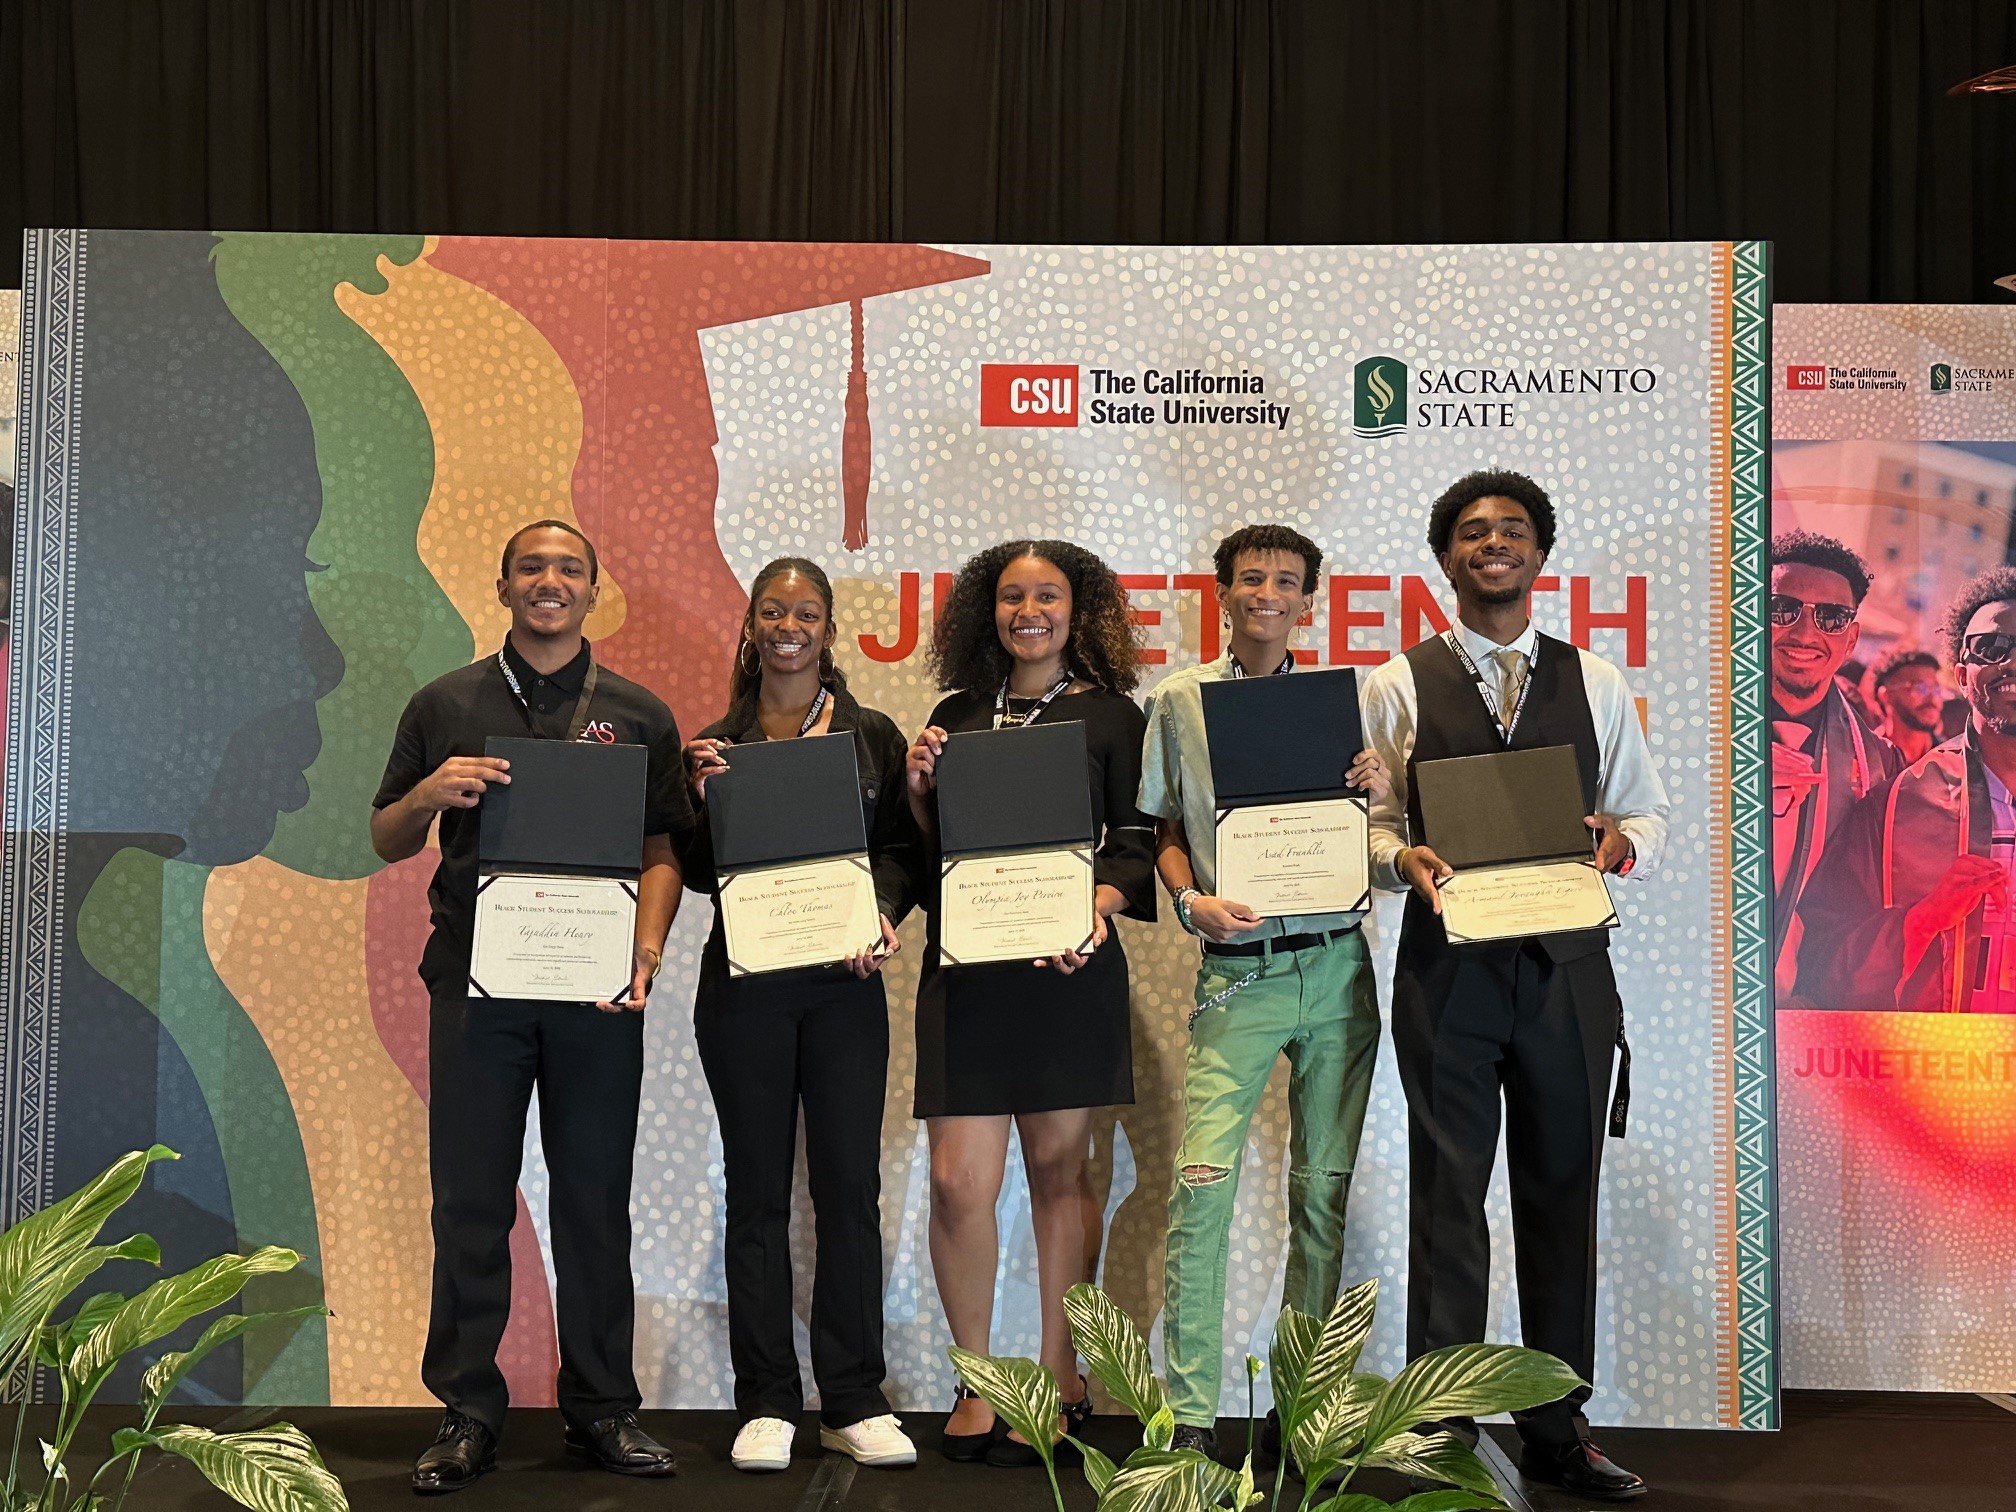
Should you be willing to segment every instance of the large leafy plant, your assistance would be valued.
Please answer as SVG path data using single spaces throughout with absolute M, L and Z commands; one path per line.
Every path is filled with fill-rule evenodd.
M 1346 1291 L 1325 1320 L 1285 1308 L 1277 1324 L 1268 1365 L 1284 1443 L 1303 1471 L 1300 1512 L 1381 1512 L 1389 1503 L 1348 1488 L 1358 1470 L 1383 1467 L 1449 1487 L 1413 1495 L 1396 1505 L 1403 1512 L 1462 1512 L 1506 1507 L 1488 1470 L 1470 1447 L 1448 1432 L 1419 1433 L 1418 1426 L 1448 1418 L 1517 1410 L 1553 1401 L 1583 1384 L 1570 1368 L 1552 1355 L 1508 1345 L 1474 1344 L 1436 1351 L 1413 1361 L 1391 1380 L 1355 1369 L 1375 1318 L 1377 1279 Z M 1072 1437 L 1100 1512 L 1238 1512 L 1269 1497 L 1255 1485 L 1250 1439 L 1243 1466 L 1235 1472 L 1194 1450 L 1171 1449 L 1175 1422 L 1141 1336 L 1123 1312 L 1098 1288 L 1079 1284 L 1066 1293 L 1066 1307 L 1077 1348 L 1098 1380 L 1143 1426 L 1143 1444 L 1120 1464 Z M 955 1348 L 949 1352 L 960 1378 L 1041 1454 L 1058 1512 L 1064 1512 L 1052 1443 L 1060 1393 L 1051 1372 L 1029 1359 L 984 1357 Z M 1281 1512 L 1286 1454 L 1274 1474 L 1271 1507 Z M 1248 1386 L 1264 1367 L 1248 1357 Z M 1340 1480 L 1334 1495 L 1322 1488 L 1334 1475 Z
M 17 1414 L 4 1482 L 0 1482 L 0 1512 L 115 1512 L 123 1503 L 142 1454 L 155 1449 L 186 1459 L 235 1502 L 261 1512 L 348 1512 L 345 1494 L 306 1436 L 288 1422 L 236 1434 L 157 1421 L 174 1387 L 210 1352 L 253 1328 L 326 1312 L 319 1304 L 280 1312 L 222 1315 L 212 1321 L 189 1350 L 161 1354 L 142 1375 L 141 1424 L 116 1431 L 108 1455 L 87 1478 L 72 1474 L 68 1461 L 88 1407 L 122 1360 L 235 1297 L 253 1277 L 291 1270 L 301 1256 L 271 1245 L 248 1255 L 221 1255 L 177 1276 L 158 1281 L 130 1297 L 111 1290 L 90 1295 L 62 1322 L 54 1314 L 100 1268 L 115 1258 L 160 1264 L 159 1246 L 143 1234 L 107 1246 L 96 1241 L 109 1216 L 135 1193 L 153 1161 L 180 1158 L 159 1145 L 122 1157 L 83 1188 L 0 1233 L 0 1381 L 16 1395 Z M 39 1365 L 55 1372 L 62 1393 L 52 1438 L 40 1441 L 40 1484 L 30 1485 L 33 1466 L 23 1464 L 29 1376 Z

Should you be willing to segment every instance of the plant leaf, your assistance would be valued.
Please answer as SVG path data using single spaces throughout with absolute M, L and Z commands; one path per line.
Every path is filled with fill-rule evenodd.
M 91 1244 L 109 1216 L 136 1192 L 148 1166 L 156 1160 L 181 1158 L 166 1146 L 156 1145 L 145 1152 L 134 1152 L 122 1157 L 76 1192 L 21 1220 L 0 1234 L 0 1312 L 30 1277 Z
M 310 1304 L 295 1309 L 264 1312 L 247 1315 L 225 1314 L 213 1320 L 189 1350 L 164 1354 L 143 1374 L 141 1404 L 144 1412 L 150 1414 L 156 1411 L 167 1396 L 195 1365 L 216 1348 L 251 1329 L 268 1323 L 327 1314 L 329 1310 L 321 1304 Z
M 191 1319 L 230 1300 L 255 1276 L 287 1271 L 299 1264 L 300 1256 L 292 1250 L 267 1245 L 249 1255 L 221 1255 L 177 1276 L 162 1279 L 129 1300 L 78 1344 L 65 1370 L 71 1380 L 81 1383 L 108 1370 L 128 1351 L 168 1335 Z
M 1252 1458 L 1250 1453 L 1244 1457 L 1240 1468 L 1236 1474 L 1230 1506 L 1240 1512 L 1253 1501 L 1258 1499 L 1256 1495 Z M 1257 1360 L 1248 1355 L 1249 1364 L 1258 1364 Z
M 1367 1467 L 1386 1468 L 1496 1497 L 1498 1493 L 1497 1484 L 1480 1458 L 1450 1432 L 1440 1432 L 1428 1435 L 1407 1431 L 1392 1434 L 1361 1461 Z
M 1327 1392 L 1350 1381 L 1373 1324 L 1378 1294 L 1378 1279 L 1374 1277 L 1342 1293 L 1324 1322 L 1318 1341 L 1306 1365 L 1298 1398 L 1305 1415 L 1314 1411 Z
M 156 1432 L 157 1446 L 192 1463 L 210 1482 L 245 1507 L 258 1512 L 347 1512 L 348 1502 L 340 1482 L 324 1466 L 311 1441 L 292 1424 L 280 1421 L 260 1430 L 222 1435 L 203 1428 L 176 1425 Z
M 1394 1505 L 1391 1512 L 1500 1512 L 1508 1505 L 1500 1496 L 1456 1488 L 1415 1494 Z
M 54 1310 L 89 1277 L 111 1260 L 128 1259 L 159 1264 L 159 1249 L 150 1236 L 134 1235 L 113 1245 L 68 1250 L 49 1270 L 39 1272 L 18 1288 L 4 1312 L 0 1312 L 0 1380 L 8 1379 L 30 1350 L 45 1342 L 58 1351 L 62 1350 L 61 1331 L 49 1323 Z
M 1538 1351 L 1503 1344 L 1481 1343 L 1451 1346 L 1412 1360 L 1388 1385 L 1365 1431 L 1366 1442 L 1376 1449 L 1394 1432 L 1453 1417 L 1476 1416 L 1525 1409 L 1553 1401 L 1586 1384 L 1560 1359 Z
M 1060 1399 L 1056 1381 L 1046 1368 L 1027 1358 L 982 1356 L 951 1345 L 947 1352 L 960 1379 L 984 1400 L 1037 1451 L 1047 1465 L 1051 1463 Z
M 1290 1445 L 1308 1483 L 1318 1485 L 1350 1456 L 1363 1437 L 1365 1425 L 1387 1382 L 1375 1374 L 1360 1374 L 1332 1386 L 1289 1435 Z
M 1366 1494 L 1344 1492 L 1318 1505 L 1313 1512 L 1390 1512 L 1389 1504 L 1379 1498 Z
M 1145 1428 L 1167 1406 L 1164 1388 L 1154 1374 L 1147 1347 L 1129 1317 L 1100 1289 L 1082 1282 L 1068 1289 L 1063 1302 L 1075 1344 L 1092 1372 L 1114 1398 L 1135 1415 Z
M 1272 1373 L 1272 1394 L 1286 1434 L 1304 1415 L 1301 1403 L 1307 1366 L 1322 1332 L 1323 1321 L 1285 1306 L 1278 1319 L 1269 1352 L 1269 1367 Z
M 137 1450 L 155 1446 L 157 1438 L 152 1433 L 129 1427 L 123 1427 L 114 1431 L 112 1438 L 112 1446 L 116 1455 L 123 1455 Z
M 1164 1405 L 1144 1427 L 1143 1440 L 1145 1447 L 1156 1450 L 1167 1450 L 1173 1440 L 1175 1425 L 1173 1410 Z
M 1236 1474 L 1193 1450 L 1176 1451 L 1141 1449 L 1129 1457 L 1100 1501 L 1099 1512 L 1197 1512 L 1217 1506 L 1237 1487 Z
M 1081 1454 L 1084 1477 L 1096 1497 L 1103 1496 L 1118 1472 L 1118 1467 L 1098 1449 L 1067 1434 L 1067 1438 Z

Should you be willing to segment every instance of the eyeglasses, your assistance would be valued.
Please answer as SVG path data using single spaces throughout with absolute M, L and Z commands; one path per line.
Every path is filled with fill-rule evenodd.
M 1768 602 L 1768 614 L 1772 626 L 1787 629 L 1797 624 L 1804 613 L 1810 609 L 1815 628 L 1825 635 L 1838 635 L 1846 631 L 1855 620 L 1857 611 L 1853 606 L 1835 603 L 1810 603 L 1789 595 L 1771 595 Z
M 1985 632 L 1964 637 L 1959 661 L 1964 664 L 1993 666 L 2005 664 L 2016 651 L 2016 636 L 2000 632 Z

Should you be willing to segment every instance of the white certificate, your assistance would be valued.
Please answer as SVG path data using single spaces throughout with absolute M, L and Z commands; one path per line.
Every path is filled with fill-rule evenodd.
M 1244 806 L 1221 811 L 1217 820 L 1214 889 L 1219 897 L 1248 906 L 1262 916 L 1309 915 L 1360 910 L 1369 906 L 1368 815 L 1365 799 L 1344 797 L 1272 806 Z
M 722 878 L 717 895 L 731 977 L 800 967 L 833 964 L 880 944 L 879 911 L 867 857 L 850 856 L 748 869 Z
M 1092 856 L 1088 849 L 1065 849 L 960 857 L 943 864 L 939 920 L 940 961 L 952 965 L 1045 958 L 1080 949 L 1089 942 L 1093 929 L 1094 895 Z
M 478 883 L 469 979 L 469 996 L 576 1002 L 612 1001 L 627 989 L 633 973 L 636 883 L 613 878 L 508 874 L 493 874 Z
M 1440 887 L 1443 924 L 1451 943 L 1476 943 L 1579 930 L 1616 927 L 1618 922 L 1604 875 L 1582 860 L 1567 860 L 1459 871 Z

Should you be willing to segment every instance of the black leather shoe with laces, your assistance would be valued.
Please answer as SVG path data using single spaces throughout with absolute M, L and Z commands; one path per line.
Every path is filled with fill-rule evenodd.
M 1215 1462 L 1219 1459 L 1214 1429 L 1180 1424 L 1174 1429 L 1170 1446 L 1171 1451 L 1187 1449 L 1196 1450 Z
M 622 1411 L 601 1419 L 584 1429 L 569 1422 L 564 1435 L 565 1445 L 570 1451 L 590 1457 L 603 1469 L 616 1474 L 639 1477 L 664 1477 L 676 1474 L 677 1462 L 671 1451 L 655 1441 L 639 1425 L 635 1411 Z
M 1612 1463 L 1590 1439 L 1583 1437 L 1565 1446 L 1544 1446 L 1529 1443 L 1523 1446 L 1520 1469 L 1526 1479 L 1561 1488 L 1577 1496 L 1602 1501 L 1628 1501 L 1643 1495 L 1649 1487 L 1641 1477 Z
M 451 1408 L 444 1417 L 437 1439 L 419 1454 L 410 1477 L 414 1492 L 425 1495 L 459 1491 L 495 1467 L 496 1436 L 480 1422 Z

